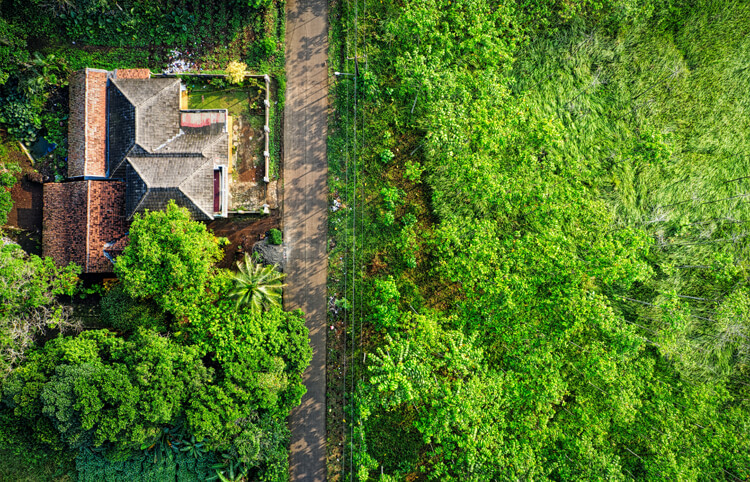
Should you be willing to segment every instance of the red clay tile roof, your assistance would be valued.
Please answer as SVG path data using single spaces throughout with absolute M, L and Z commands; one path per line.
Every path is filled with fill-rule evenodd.
M 125 237 L 128 227 L 125 217 L 124 183 L 119 181 L 101 181 L 89 180 L 63 183 L 49 183 L 44 185 L 44 218 L 42 246 L 44 255 L 53 257 L 58 265 L 64 265 L 74 262 L 82 266 L 84 273 L 112 273 L 112 264 L 105 254 L 105 246 Z
M 122 252 L 129 243 L 129 235 L 125 235 L 120 238 L 105 245 L 105 251 L 111 254 L 117 253 L 118 254 L 122 253 Z
M 88 200 L 87 181 L 78 181 L 66 183 L 48 183 L 43 185 L 43 201 L 44 205 L 43 214 L 42 249 L 44 256 L 52 257 L 58 265 L 63 266 L 72 262 L 84 266 L 86 258 L 86 250 L 87 232 L 86 228 Z
M 115 69 L 115 78 L 120 79 L 150 79 L 150 70 L 141 68 L 142 69 Z
M 108 72 L 102 70 L 87 69 L 74 73 L 70 80 L 70 96 L 68 177 L 89 176 L 97 176 L 104 177 L 106 173 L 106 92 Z
M 125 183 L 117 181 L 89 181 L 88 249 L 87 272 L 112 272 L 112 263 L 105 255 L 105 245 L 123 237 L 129 229 L 125 217 Z

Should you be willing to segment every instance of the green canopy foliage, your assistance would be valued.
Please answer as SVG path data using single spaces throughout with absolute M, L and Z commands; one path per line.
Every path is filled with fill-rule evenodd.
M 50 341 L 41 349 L 30 354 L 27 362 L 12 373 L 3 387 L 3 400 L 7 409 L 30 425 L 41 419 L 52 426 L 66 446 L 74 449 L 91 446 L 97 447 L 107 443 L 119 450 L 136 449 L 159 434 L 162 426 L 183 415 L 186 400 L 204 385 L 212 380 L 212 372 L 203 365 L 195 348 L 178 344 L 149 331 L 140 331 L 126 341 L 105 330 L 85 331 L 76 337 L 60 337 Z M 53 442 L 39 438 L 39 442 Z
M 352 450 L 357 478 L 364 481 L 379 472 L 394 479 L 467 480 L 543 479 L 564 480 L 738 479 L 748 476 L 747 408 L 747 309 L 744 187 L 747 129 L 708 112 L 725 109 L 740 119 L 736 96 L 747 99 L 746 89 L 730 88 L 746 77 L 747 41 L 740 34 L 749 17 L 699 1 L 683 8 L 667 1 L 601 2 L 489 2 L 436 0 L 395 5 L 367 2 L 369 16 L 358 16 L 358 39 L 367 38 L 367 65 L 359 64 L 357 115 L 369 121 L 358 132 L 357 226 L 348 211 L 331 215 L 340 246 L 331 257 L 356 255 L 363 269 L 345 270 L 356 279 L 353 294 L 354 320 L 365 319 L 361 340 L 353 337 L 350 370 L 364 378 L 347 413 L 347 450 Z M 333 183 L 352 205 L 351 163 L 334 164 L 342 173 Z M 331 157 L 347 159 L 352 126 L 343 123 Z M 418 177 L 404 175 L 407 161 L 425 167 Z M 340 107 L 353 90 L 339 83 Z M 395 204 L 397 188 L 402 188 L 406 202 Z M 356 245 L 352 245 L 350 224 L 357 227 Z M 690 109 L 680 105 L 696 95 Z M 383 163 L 382 152 L 395 154 Z
M 214 264 L 223 256 L 217 240 L 207 229 L 204 224 L 191 221 L 187 209 L 179 207 L 171 200 L 165 211 L 158 211 L 136 216 L 131 225 L 129 233 L 130 242 L 116 262 L 115 271 L 120 279 L 127 294 L 136 299 L 151 299 L 164 310 L 181 315 L 203 298 L 207 284 L 215 272 Z
M 11 188 L 16 184 L 16 174 L 21 170 L 17 163 L 9 157 L 9 150 L 15 148 L 0 142 L 0 226 L 5 225 L 8 219 L 8 215 L 12 207 Z M 1 80 L 2 74 L 0 75 Z
M 246 252 L 243 261 L 238 261 L 237 265 L 239 272 L 233 275 L 234 288 L 229 292 L 229 297 L 236 301 L 236 306 L 247 306 L 255 313 L 275 307 L 281 307 L 282 293 L 284 274 L 278 271 L 276 265 L 264 265 L 253 260 Z
M 246 418 L 258 411 L 277 417 L 285 417 L 290 409 L 298 404 L 305 390 L 301 376 L 312 355 L 307 336 L 307 332 L 301 312 L 288 313 L 275 308 L 257 314 L 245 309 L 236 309 L 231 300 L 223 299 L 216 304 L 207 306 L 200 312 L 192 316 L 184 329 L 188 338 L 203 354 L 218 361 L 222 368 L 217 377 L 217 383 L 197 392 L 192 400 L 188 420 L 194 433 L 221 443 L 236 435 L 239 428 L 234 421 Z
M 107 292 L 101 299 L 101 312 L 102 322 L 112 329 L 124 332 L 134 332 L 140 327 L 151 329 L 158 332 L 165 330 L 166 315 L 152 300 L 145 300 L 139 301 L 132 298 L 125 290 L 122 283 L 118 283 Z
M 155 458 L 151 455 L 140 453 L 134 455 L 125 460 L 111 460 L 101 453 L 86 449 L 80 451 L 76 459 L 77 480 L 81 482 L 130 482 L 137 480 L 160 482 L 167 481 L 194 482 L 203 482 L 216 475 L 214 467 L 217 463 L 212 454 L 194 457 L 179 450 L 175 451 L 170 450 L 165 456 Z
M 73 327 L 73 323 L 69 320 L 70 308 L 59 303 L 57 297 L 63 295 L 72 295 L 77 287 L 80 267 L 72 265 L 62 268 L 55 266 L 53 259 L 29 256 L 17 245 L 10 244 L 0 247 L 0 336 L 0 373 L 4 376 L 19 362 L 24 358 L 25 351 L 32 346 L 35 340 L 50 330 L 62 331 Z

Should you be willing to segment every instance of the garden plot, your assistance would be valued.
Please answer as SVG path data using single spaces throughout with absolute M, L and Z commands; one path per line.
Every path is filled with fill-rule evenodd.
M 229 213 L 260 212 L 266 204 L 271 209 L 278 208 L 276 180 L 267 184 L 263 179 L 266 175 L 264 154 L 265 146 L 265 104 L 266 88 L 263 79 L 248 78 L 240 85 L 229 85 L 224 77 L 218 77 L 205 80 L 192 78 L 186 81 L 188 88 L 188 108 L 193 109 L 227 109 L 232 119 L 231 135 L 232 151 L 230 174 Z

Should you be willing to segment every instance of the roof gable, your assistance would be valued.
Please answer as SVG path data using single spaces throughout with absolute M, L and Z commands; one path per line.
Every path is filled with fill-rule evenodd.
M 112 79 L 111 81 L 129 100 L 136 107 L 144 105 L 149 101 L 156 97 L 163 98 L 176 92 L 179 97 L 180 82 L 179 78 L 128 79 Z
M 153 156 L 147 157 L 128 157 L 127 160 L 143 181 L 148 188 L 162 188 L 177 187 L 194 173 L 204 164 L 208 161 L 205 157 L 199 156 L 169 157 Z
M 48 183 L 44 185 L 44 221 L 42 246 L 44 255 L 52 257 L 58 265 L 65 265 L 72 262 L 78 264 L 88 273 L 96 272 L 105 273 L 112 272 L 111 260 L 106 253 L 107 246 L 124 236 L 128 230 L 125 215 L 125 186 L 123 182 L 103 180 L 84 180 L 64 183 Z
M 143 212 L 147 209 L 151 210 L 164 209 L 169 200 L 173 199 L 180 205 L 188 208 L 196 219 L 213 219 L 213 161 L 202 156 L 163 157 L 158 156 L 128 157 L 127 178 L 128 189 L 127 198 L 127 216 L 130 220 L 134 214 Z
M 107 127 L 106 116 L 108 72 L 103 70 L 90 69 L 84 69 L 73 74 L 70 79 L 69 100 L 70 112 L 68 126 L 68 177 L 93 176 L 105 176 L 106 164 L 106 147 Z

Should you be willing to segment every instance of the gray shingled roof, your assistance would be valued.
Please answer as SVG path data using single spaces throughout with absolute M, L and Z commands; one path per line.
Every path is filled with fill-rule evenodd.
M 170 199 L 174 199 L 179 205 L 188 208 L 195 219 L 204 220 L 213 219 L 213 161 L 202 156 L 187 156 L 183 157 L 154 157 L 128 158 L 126 181 L 128 185 L 126 196 L 126 211 L 129 220 L 135 213 L 142 213 L 146 210 L 157 210 L 164 209 Z
M 126 179 L 126 214 L 129 220 L 135 214 L 143 211 L 164 209 L 170 199 L 189 209 L 195 219 L 213 219 L 213 165 L 225 163 L 228 149 L 228 135 L 220 125 L 207 128 L 180 128 L 180 79 L 112 79 L 108 92 L 109 139 L 108 158 L 109 176 Z
M 113 79 L 110 81 L 127 97 L 134 106 L 138 106 L 142 105 L 156 97 L 164 97 L 165 92 L 176 91 L 179 96 L 180 81 L 178 78 L 129 79 Z M 179 108 L 179 97 L 178 98 L 178 110 Z

